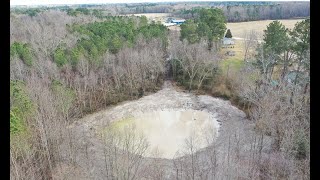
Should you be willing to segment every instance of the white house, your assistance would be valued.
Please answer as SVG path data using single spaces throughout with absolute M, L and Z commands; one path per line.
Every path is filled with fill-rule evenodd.
M 169 26 L 173 26 L 177 24 L 174 23 L 163 23 L 163 25 L 168 27 Z
M 227 38 L 225 36 L 222 40 L 222 44 L 225 45 L 234 45 L 235 43 L 233 39 L 231 38 Z
M 178 20 L 173 19 L 172 18 L 171 23 L 177 24 L 175 25 L 180 25 L 184 23 L 186 20 L 182 19 Z

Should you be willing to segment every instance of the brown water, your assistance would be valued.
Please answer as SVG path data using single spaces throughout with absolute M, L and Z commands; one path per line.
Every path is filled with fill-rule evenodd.
M 149 145 L 148 150 L 145 155 L 147 157 L 168 158 L 169 159 L 186 154 L 190 148 L 190 142 L 192 139 L 192 145 L 195 151 L 205 147 L 212 143 L 217 134 L 218 122 L 209 112 L 193 110 L 162 110 L 136 114 L 132 117 L 117 121 L 111 124 L 114 129 L 123 130 L 130 126 L 134 126 L 135 133 L 144 135 Z

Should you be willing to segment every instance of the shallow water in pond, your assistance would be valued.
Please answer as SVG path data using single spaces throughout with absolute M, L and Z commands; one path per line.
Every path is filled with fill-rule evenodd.
M 149 144 L 148 150 L 145 156 L 149 157 L 166 158 L 170 159 L 181 155 L 183 154 L 178 155 L 177 152 L 185 154 L 188 154 L 188 142 L 192 141 L 194 150 L 198 150 L 211 144 L 214 138 L 217 134 L 218 123 L 212 114 L 204 111 L 190 110 L 181 110 L 179 111 L 167 110 L 155 111 L 145 113 L 137 114 L 131 117 L 125 118 L 112 123 L 109 128 L 120 130 L 133 125 L 135 129 L 135 133 L 142 133 Z

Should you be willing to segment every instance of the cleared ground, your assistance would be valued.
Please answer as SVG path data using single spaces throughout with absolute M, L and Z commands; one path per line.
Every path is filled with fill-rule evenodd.
M 224 59 L 221 63 L 222 68 L 224 72 L 226 72 L 229 66 L 230 70 L 231 69 L 239 70 L 243 64 L 244 54 L 244 44 L 243 40 L 235 40 L 235 45 L 231 46 L 234 48 L 224 48 L 220 51 L 224 54 L 228 51 L 234 51 L 235 53 L 235 55 L 234 56 L 230 56 L 226 55 L 225 54 Z
M 248 32 L 252 30 L 254 30 L 257 34 L 259 39 L 259 43 L 262 40 L 263 36 L 263 32 L 267 27 L 273 20 L 265 20 L 261 21 L 240 22 L 236 23 L 227 23 L 227 28 L 230 29 L 232 34 L 235 39 L 235 43 L 234 48 L 232 48 L 222 49 L 222 53 L 224 54 L 228 51 L 233 51 L 235 52 L 235 56 L 230 56 L 224 55 L 224 59 L 221 63 L 222 70 L 226 73 L 229 70 L 230 71 L 235 70 L 233 71 L 238 71 L 244 63 L 244 40 L 241 38 L 245 38 L 245 36 L 244 32 Z M 305 19 L 291 19 L 289 20 L 278 20 L 287 28 L 292 29 L 296 23 L 301 21 Z
M 189 93 L 177 91 L 168 80 L 164 84 L 163 89 L 154 94 L 146 96 L 134 101 L 123 102 L 115 106 L 111 106 L 104 110 L 86 116 L 69 126 L 73 144 L 76 151 L 74 153 L 79 169 L 65 168 L 72 164 L 63 164 L 58 167 L 56 171 L 62 171 L 58 175 L 57 179 L 104 179 L 108 176 L 106 169 L 105 153 L 115 147 L 125 147 L 129 144 L 131 148 L 142 147 L 144 143 L 129 143 L 126 139 L 139 139 L 139 134 L 134 135 L 129 133 L 125 136 L 120 135 L 119 142 L 116 137 L 117 133 L 113 136 L 101 136 L 106 129 L 112 127 L 117 129 L 130 123 L 133 119 L 140 117 L 141 125 L 148 126 L 152 120 L 159 124 L 150 128 L 154 131 L 153 140 L 149 138 L 147 141 L 156 141 L 160 138 L 164 146 L 179 146 L 179 142 L 175 141 L 180 138 L 191 141 L 182 134 L 172 131 L 171 137 L 163 137 L 170 128 L 165 127 L 173 127 L 183 121 L 187 122 L 178 129 L 187 132 L 186 128 L 194 127 L 195 123 L 197 127 L 203 127 L 206 123 L 213 123 L 218 122 L 217 137 L 212 137 L 202 130 L 198 130 L 198 133 L 202 133 L 207 135 L 206 142 L 212 142 L 212 144 L 206 148 L 202 148 L 197 144 L 197 140 L 193 139 L 193 152 L 198 152 L 199 160 L 204 161 L 208 160 L 208 156 L 211 152 L 209 147 L 213 147 L 217 154 L 216 159 L 220 169 L 217 169 L 217 175 L 221 177 L 225 176 L 225 172 L 229 174 L 229 171 L 223 171 L 227 168 L 226 158 L 228 155 L 228 144 L 232 145 L 238 143 L 241 155 L 249 157 L 247 153 L 254 142 L 255 134 L 253 127 L 253 122 L 245 119 L 245 113 L 235 107 L 228 101 L 205 95 L 196 95 Z M 156 168 L 152 162 L 156 160 L 161 163 L 165 176 L 163 179 L 175 179 L 174 162 L 171 158 L 159 159 L 150 158 L 147 153 L 142 153 L 142 160 L 141 169 Z M 120 150 L 116 157 L 118 161 L 111 161 L 121 163 L 126 160 L 127 154 L 122 152 L 120 148 L 115 148 Z M 178 159 L 184 158 L 190 151 L 190 147 L 181 146 L 184 151 L 177 155 Z M 143 179 L 144 171 L 137 173 L 137 179 Z M 194 114 L 195 120 L 190 119 L 190 114 L 194 112 L 198 112 Z M 70 141 L 65 141 L 62 147 L 70 145 Z M 62 158 L 71 157 L 67 151 Z M 264 137 L 264 143 L 269 143 L 268 137 Z M 105 144 L 106 140 L 114 143 L 106 145 Z M 205 119 L 208 118 L 207 112 L 214 118 Z M 236 137 L 241 137 L 241 141 L 238 141 Z M 152 150 L 152 145 L 147 149 Z M 263 148 L 263 152 L 269 150 Z M 64 178 L 60 178 L 65 175 L 69 175 Z M 212 176 L 207 179 L 214 179 Z M 74 173 L 71 177 L 69 173 Z M 185 141 L 186 146 L 189 143 Z M 191 124 L 187 127 L 188 122 Z M 204 123 L 202 126 L 198 124 Z M 199 163 L 204 165 L 206 163 Z M 204 119 L 204 121 L 198 119 Z M 78 173 L 81 172 L 86 174 Z
M 131 14 L 129 15 L 142 16 L 146 16 L 148 18 L 157 18 L 166 17 L 170 16 L 170 13 L 142 13 L 138 14 Z
M 142 13 L 138 14 L 129 14 L 126 16 L 130 16 L 132 15 L 141 17 L 139 16 L 146 16 L 149 21 L 154 21 L 159 22 L 157 21 L 164 22 L 165 22 L 166 18 L 170 16 L 172 14 L 168 13 Z
M 252 30 L 256 31 L 261 39 L 263 32 L 271 22 L 275 20 L 263 20 L 261 21 L 255 21 L 243 22 L 231 23 L 227 23 L 227 28 L 231 30 L 232 35 L 235 37 L 245 38 L 244 36 L 244 32 L 246 31 L 248 32 Z M 287 28 L 292 29 L 297 22 L 304 20 L 305 19 L 290 19 L 288 20 L 278 20 Z

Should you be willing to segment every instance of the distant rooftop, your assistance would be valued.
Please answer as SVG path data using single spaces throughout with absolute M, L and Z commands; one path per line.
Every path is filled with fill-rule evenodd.
M 164 26 L 170 26 L 177 25 L 175 23 L 163 23 Z
M 234 45 L 235 43 L 233 39 L 232 38 L 228 38 L 224 37 L 222 40 L 223 45 Z
M 172 23 L 182 23 L 186 21 L 187 20 L 171 20 Z

